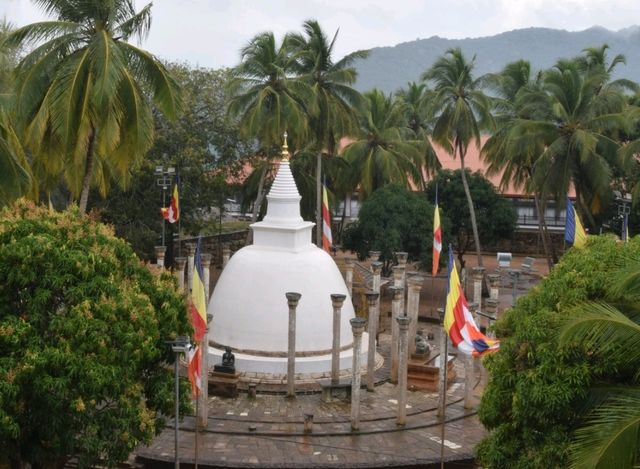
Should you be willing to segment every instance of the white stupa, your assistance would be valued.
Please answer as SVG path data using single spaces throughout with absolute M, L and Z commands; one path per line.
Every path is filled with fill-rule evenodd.
M 302 294 L 296 312 L 296 374 L 330 374 L 331 362 L 333 311 L 330 294 L 343 294 L 347 296 L 341 314 L 340 343 L 340 369 L 347 369 L 352 367 L 352 346 L 353 338 L 349 320 L 354 317 L 352 302 L 343 278 L 332 257 L 311 242 L 314 223 L 304 221 L 300 214 L 300 197 L 290 169 L 285 138 L 283 158 L 268 196 L 267 213 L 263 221 L 251 225 L 254 242 L 233 255 L 219 278 L 209 304 L 208 311 L 212 316 L 209 336 L 211 363 L 219 363 L 225 347 L 231 347 L 235 357 L 236 370 L 241 373 L 286 374 L 288 341 L 288 308 L 285 292 L 297 292 Z M 361 361 L 366 364 L 366 349 Z

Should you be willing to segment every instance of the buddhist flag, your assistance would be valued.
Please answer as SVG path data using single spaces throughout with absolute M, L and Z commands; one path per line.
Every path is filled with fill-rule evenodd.
M 188 353 L 188 375 L 192 390 L 193 397 L 196 398 L 200 393 L 202 389 L 201 371 L 202 367 L 201 364 L 202 350 L 200 346 L 195 346 L 190 349 Z
M 322 244 L 324 250 L 330 253 L 332 248 L 331 218 L 330 216 L 326 184 L 323 183 L 322 202 L 322 219 L 323 223 L 322 230 Z
M 440 255 L 442 248 L 442 236 L 438 203 L 438 199 L 437 186 L 436 191 L 435 207 L 433 227 L 433 241 L 432 264 L 432 276 L 436 276 L 437 272 L 438 272 Z
M 201 342 L 206 332 L 207 323 L 206 314 L 206 298 L 204 286 L 204 275 L 201 260 L 201 239 L 198 238 L 197 246 L 195 256 L 190 304 L 191 318 L 194 329 L 194 339 L 196 343 Z
M 626 212 L 623 217 L 623 224 L 622 229 L 621 238 L 623 242 L 627 242 L 629 238 L 628 221 L 628 215 Z
M 161 212 L 164 219 L 170 223 L 174 223 L 179 220 L 180 213 L 179 206 L 179 202 L 178 181 L 174 186 L 170 206 L 161 208 Z
M 444 322 L 444 327 L 453 345 L 459 349 L 463 353 L 477 357 L 489 352 L 496 351 L 499 347 L 499 341 L 490 339 L 480 332 L 471 313 L 468 308 L 468 304 L 461 286 L 454 260 L 451 245 L 449 245 L 449 279 Z
M 581 248 L 585 246 L 587 238 L 587 236 L 576 210 L 568 197 L 566 198 L 566 213 L 565 236 L 565 241 L 577 248 Z

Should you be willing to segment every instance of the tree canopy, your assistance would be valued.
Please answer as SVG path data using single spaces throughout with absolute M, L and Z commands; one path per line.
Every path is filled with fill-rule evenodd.
M 460 183 L 460 170 L 440 170 L 434 179 L 429 182 L 426 192 L 430 201 L 435 199 L 436 185 L 441 216 L 449 219 L 451 224 L 450 237 L 443 237 L 443 242 L 447 245 L 450 241 L 454 247 L 461 265 L 464 266 L 464 254 L 474 247 L 474 239 L 468 205 L 464 189 Z M 478 234 L 482 243 L 495 242 L 501 239 L 509 239 L 515 230 L 516 214 L 510 202 L 502 197 L 491 183 L 479 172 L 472 173 L 467 170 L 467 178 L 470 192 L 477 206 L 478 220 Z
M 143 266 L 126 243 L 114 237 L 111 229 L 80 214 L 77 208 L 62 212 L 54 212 L 22 200 L 0 212 L 0 465 L 29 463 L 34 467 L 60 467 L 71 457 L 76 458 L 80 467 L 87 467 L 100 461 L 111 466 L 125 459 L 137 444 L 150 441 L 163 425 L 162 415 L 171 415 L 173 406 L 173 377 L 168 365 L 175 358 L 165 341 L 190 332 L 184 297 L 177 289 L 175 279 L 167 273 L 160 275 Z M 189 404 L 183 398 L 183 408 Z
M 386 274 L 394 258 L 394 253 L 400 251 L 408 252 L 410 260 L 419 260 L 423 262 L 430 262 L 432 250 L 434 206 L 425 198 L 424 194 L 412 192 L 403 187 L 395 185 L 387 185 L 373 193 L 363 204 L 360 210 L 358 220 L 347 227 L 344 236 L 344 247 L 356 251 L 360 257 L 365 258 L 370 250 L 376 250 L 381 252 L 380 260 L 385 263 L 385 270 Z M 442 226 L 447 233 L 448 220 L 442 219 Z
M 625 267 L 631 268 L 640 254 L 640 239 L 636 238 L 627 243 L 620 243 L 612 236 L 591 237 L 585 249 L 570 249 L 553 269 L 549 276 L 516 303 L 496 324 L 495 331 L 501 342 L 500 351 L 485 358 L 484 363 L 491 376 L 479 407 L 479 418 L 490 432 L 477 448 L 479 463 L 485 466 L 499 468 L 540 468 L 568 466 L 569 447 L 573 433 L 594 403 L 601 402 L 603 393 L 634 383 L 637 378 L 637 368 L 624 352 L 613 356 L 595 352 L 575 338 L 562 347 L 558 346 L 558 330 L 571 310 L 588 301 L 606 301 L 616 304 L 629 299 L 633 292 L 613 288 L 620 278 L 614 273 Z M 626 312 L 636 318 L 638 308 L 634 306 Z
M 7 39 L 8 45 L 18 45 L 31 48 L 17 66 L 17 114 L 24 131 L 23 140 L 34 156 L 34 167 L 40 174 L 40 183 L 49 182 L 44 192 L 49 192 L 62 174 L 70 192 L 79 203 L 80 209 L 86 211 L 90 186 L 98 187 L 104 196 L 107 192 L 112 178 L 123 184 L 129 181 L 129 168 L 139 163 L 152 144 L 154 136 L 150 100 L 169 117 L 174 117 L 180 109 L 180 94 L 174 80 L 162 63 L 149 53 L 129 43 L 130 39 L 146 37 L 151 25 L 151 3 L 136 13 L 133 0 L 91 1 L 43 0 L 38 2 L 43 11 L 56 19 L 26 25 L 14 31 Z

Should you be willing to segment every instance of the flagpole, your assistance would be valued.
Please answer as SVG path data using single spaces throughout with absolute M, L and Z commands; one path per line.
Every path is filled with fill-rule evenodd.
M 195 460 L 195 469 L 198 469 L 198 431 L 199 427 L 198 422 L 199 412 L 200 394 L 199 391 L 196 395 L 196 405 L 195 426 L 195 434 L 194 432 L 195 438 L 195 456 L 194 454 Z
M 440 356 L 444 355 L 444 374 L 443 372 L 444 380 L 441 415 L 442 415 L 441 434 L 441 442 L 440 455 L 441 469 L 444 469 L 444 447 L 445 435 L 446 413 L 447 380 L 448 356 L 448 338 L 445 337 L 444 344 L 444 353 Z M 444 322 L 443 324 L 442 332 L 446 334 L 446 331 L 444 331 Z M 441 359 L 441 366 L 443 365 Z
M 431 317 L 435 316 L 433 315 L 434 311 L 435 287 L 435 276 L 432 275 L 431 282 Z

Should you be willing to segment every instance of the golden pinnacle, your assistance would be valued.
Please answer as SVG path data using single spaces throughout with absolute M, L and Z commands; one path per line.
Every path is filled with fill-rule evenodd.
M 284 143 L 282 149 L 282 160 L 285 161 L 289 161 L 289 156 L 287 140 L 288 135 L 286 131 L 284 133 Z

